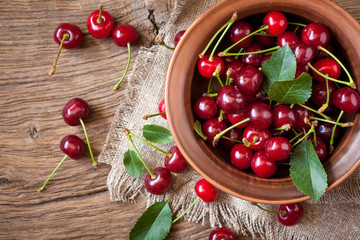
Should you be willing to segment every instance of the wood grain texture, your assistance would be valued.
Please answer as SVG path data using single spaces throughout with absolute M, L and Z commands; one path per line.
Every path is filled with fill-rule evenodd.
M 111 89 L 121 76 L 127 62 L 127 50 L 115 46 L 110 38 L 103 40 L 96 40 L 89 35 L 86 26 L 86 18 L 100 3 L 94 0 L 60 1 L 5 0 L 0 2 L 0 19 L 1 23 L 0 48 L 0 214 L 0 239 L 126 239 L 129 231 L 146 206 L 145 197 L 139 197 L 136 203 L 110 203 L 106 185 L 106 180 L 110 167 L 102 163 L 97 171 L 92 171 L 89 155 L 78 161 L 67 160 L 63 165 L 48 186 L 46 191 L 38 194 L 37 190 L 63 156 L 59 148 L 59 143 L 62 137 L 68 134 L 75 134 L 84 139 L 81 127 L 68 127 L 62 119 L 61 112 L 65 103 L 73 97 L 81 97 L 90 104 L 92 112 L 86 123 L 95 156 L 99 154 L 117 106 L 121 103 L 127 83 L 125 79 L 120 90 L 115 93 Z M 138 46 L 151 46 L 158 29 L 165 23 L 171 3 L 165 6 L 148 5 L 142 0 L 129 1 L 125 0 L 114 1 L 103 0 L 104 9 L 111 13 L 117 24 L 128 23 L 138 28 L 140 33 L 140 40 Z M 52 39 L 53 30 L 63 21 L 78 25 L 84 33 L 84 42 L 81 48 L 73 50 L 64 50 L 60 57 L 56 74 L 48 79 L 47 74 L 55 57 L 58 45 Z M 206 239 L 210 232 L 209 225 L 192 224 L 180 221 L 173 226 L 168 239 Z M 358 20 L 360 19 L 360 7 L 357 0 L 337 0 L 336 2 L 347 10 Z M 133 53 L 133 64 L 139 48 L 135 47 Z

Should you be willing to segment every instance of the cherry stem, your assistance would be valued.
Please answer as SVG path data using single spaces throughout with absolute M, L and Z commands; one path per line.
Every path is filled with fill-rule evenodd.
M 242 141 L 231 138 L 224 136 L 223 135 L 223 139 L 227 139 L 227 140 L 239 143 L 244 143 Z
M 126 68 L 124 73 L 123 74 L 122 78 L 120 80 L 115 86 L 113 89 L 115 92 L 118 89 L 120 84 L 121 84 L 127 73 L 130 65 L 131 59 L 131 46 L 130 42 L 127 43 L 128 53 L 128 60 Z
M 262 31 L 268 29 L 268 26 L 263 26 L 265 27 L 262 27 L 255 31 L 249 34 L 243 38 L 241 39 L 237 42 L 232 45 L 225 50 L 224 49 L 223 53 L 227 53 L 229 51 L 238 44 L 248 38 L 256 34 L 257 33 Z M 219 57 L 220 55 L 222 53 L 219 53 Z
M 99 9 L 99 13 L 97 21 L 97 23 L 102 23 L 101 14 L 102 16 L 103 5 L 100 4 L 98 7 Z
M 346 68 L 338 58 L 333 54 L 325 48 L 321 46 L 318 46 L 318 49 L 323 51 L 330 56 L 340 65 L 347 75 L 349 79 L 349 83 L 345 85 L 349 85 L 351 88 L 356 89 L 356 86 L 353 79 L 350 74 Z
M 336 124 L 333 128 L 331 137 L 330 141 L 329 145 L 330 143 L 330 146 L 332 146 L 334 142 L 335 131 L 337 126 Z M 341 111 L 338 117 L 336 122 L 339 122 L 344 113 L 344 111 Z
M 277 46 L 267 49 L 259 51 L 253 52 L 236 53 L 219 53 L 219 56 L 238 56 L 254 54 L 258 54 L 262 53 L 271 52 L 280 48 L 279 46 Z
M 274 130 L 279 130 L 277 131 L 282 130 L 289 131 L 291 128 L 291 124 L 284 124 L 283 126 L 273 129 Z
M 222 88 L 224 85 L 220 77 L 219 72 L 221 71 L 221 67 L 219 64 L 216 68 L 215 72 L 213 73 L 213 77 L 214 76 L 216 77 L 218 81 Z
M 51 178 L 58 169 L 68 156 L 69 155 L 65 155 L 63 159 L 61 160 L 57 166 L 50 175 L 42 186 L 39 190 L 39 192 L 43 191 L 44 190 L 46 185 Z
M 293 25 L 298 26 L 305 27 L 308 25 L 305 24 L 293 22 L 287 22 L 288 25 Z
M 329 77 L 329 76 L 322 73 L 315 68 L 309 63 L 307 65 L 315 72 L 322 77 L 324 77 L 324 78 L 329 80 L 335 82 L 349 86 L 353 88 L 354 84 L 353 83 L 340 80 Z
M 98 164 L 93 155 L 89 140 L 86 128 L 84 123 L 82 119 L 83 118 L 79 118 L 79 120 L 83 128 L 84 132 L 88 147 L 91 158 L 93 163 L 93 167 L 96 168 L 98 167 Z
M 324 112 L 327 108 L 329 104 L 330 97 L 329 88 L 328 79 L 326 79 L 326 86 L 327 96 L 326 101 L 318 110 L 319 114 L 320 113 Z
M 133 147 L 135 151 L 140 159 L 142 163 L 148 172 L 152 179 L 154 179 L 156 176 L 157 175 L 153 174 L 149 167 L 144 160 L 136 147 L 130 135 L 131 133 L 127 135 L 129 141 Z M 133 136 L 135 136 L 134 134 Z
M 254 136 L 252 140 L 252 142 L 249 142 L 244 136 L 243 140 L 243 144 L 247 147 L 249 147 L 254 144 L 257 143 L 258 139 L 259 140 L 258 136 Z
M 160 152 L 169 157 L 170 157 L 173 155 L 155 146 L 149 142 L 146 141 L 138 137 L 131 132 L 130 131 L 129 136 L 133 137 L 138 140 L 144 143 Z
M 311 125 L 311 127 L 309 131 L 300 139 L 294 144 L 291 146 L 293 148 L 298 144 L 301 142 L 308 136 L 312 133 L 315 132 L 315 126 L 313 125 Z
M 200 199 L 200 197 L 197 197 L 193 203 L 180 215 L 174 220 L 173 219 L 172 224 L 174 224 L 176 222 L 188 212 Z
M 277 37 L 279 36 L 275 35 L 274 35 L 266 33 L 257 33 L 253 35 L 264 36 Z
M 227 32 L 235 21 L 236 21 L 237 17 L 237 13 L 235 12 L 228 23 L 227 22 L 227 26 L 222 34 L 218 40 L 211 53 L 209 57 L 209 61 L 211 62 L 213 61 L 213 57 L 217 48 L 222 40 L 226 34 Z
M 229 68 L 226 73 L 226 81 L 225 85 L 229 85 L 229 80 L 231 73 L 232 75 L 232 70 L 233 69 Z
M 311 108 L 303 104 L 297 104 L 300 106 L 313 112 L 319 115 L 325 119 L 331 119 L 331 118 L 322 113 L 318 112 L 318 111 Z
M 165 43 L 162 39 L 158 38 L 157 40 L 156 38 L 156 42 L 165 47 L 171 50 L 175 50 L 175 48 L 173 48 L 165 44 Z
M 354 124 L 351 122 L 341 123 L 329 120 L 318 118 L 314 117 L 310 117 L 310 119 L 315 120 L 316 120 L 329 123 L 333 124 L 337 126 L 344 127 L 352 127 Z
M 239 53 L 241 53 L 244 49 L 245 48 L 241 48 L 238 52 Z M 236 55 L 238 56 L 235 56 L 235 60 L 238 60 L 240 55 Z
M 234 128 L 240 125 L 249 121 L 250 121 L 250 118 L 247 118 L 229 127 L 215 136 L 213 141 L 213 145 L 217 145 L 216 144 L 221 137 L 229 131 Z
M 208 95 L 209 94 L 211 90 L 212 76 L 209 80 L 207 91 Z
M 300 26 L 296 26 L 295 31 L 294 29 L 294 33 L 296 33 Z
M 264 211 L 271 213 L 280 214 L 284 216 L 285 214 L 286 216 L 286 212 L 285 210 L 279 211 L 274 211 L 266 209 L 262 207 L 256 203 L 252 203 L 253 205 Z
M 233 21 L 233 16 L 237 13 L 234 13 L 234 14 L 230 20 L 219 29 L 211 39 L 208 44 L 203 51 L 199 56 L 199 58 L 202 58 L 210 47 L 213 42 L 223 29 L 225 29 L 229 24 L 230 23 Z
M 56 65 L 58 61 L 63 45 L 64 41 L 70 38 L 69 34 L 64 34 L 61 42 L 59 48 L 58 52 L 56 56 L 56 58 L 53 64 L 51 69 L 48 74 L 48 77 L 50 77 L 55 73 L 56 69 Z
M 166 114 L 165 110 L 164 112 L 162 112 L 154 114 L 149 114 L 142 117 L 143 120 L 147 120 L 149 118 L 161 115 Z
M 295 137 L 294 137 L 288 142 L 292 143 L 294 141 L 304 133 L 297 133 Z
M 287 162 L 286 163 L 278 162 L 277 162 L 277 165 L 282 165 L 289 166 L 291 164 Z

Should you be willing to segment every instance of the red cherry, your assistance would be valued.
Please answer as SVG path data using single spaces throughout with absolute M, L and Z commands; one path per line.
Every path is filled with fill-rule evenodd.
M 298 67 L 303 66 L 310 62 L 311 62 L 315 55 L 315 50 L 313 46 L 307 43 L 301 41 L 294 45 L 293 50 L 294 53 L 297 61 Z
M 225 137 L 240 141 L 242 140 L 243 132 L 243 130 L 238 128 L 234 128 L 230 130 L 223 136 L 227 136 Z M 222 145 L 227 149 L 230 149 L 234 147 L 237 143 L 234 141 L 229 140 L 224 138 L 222 138 L 221 141 Z
M 249 116 L 249 114 L 248 109 L 243 109 L 243 110 L 236 114 L 228 114 L 228 119 L 232 125 L 234 125 L 248 118 Z M 236 127 L 239 128 L 244 128 L 248 126 L 249 126 L 250 122 L 248 121 L 243 123 Z
M 287 127 L 291 127 L 295 124 L 296 120 L 295 112 L 289 106 L 283 105 L 278 105 L 274 107 L 273 112 L 274 119 L 273 120 L 273 124 L 275 128 L 279 128 L 284 126 L 285 125 Z
M 248 126 L 244 131 L 243 136 L 249 143 L 253 143 L 249 146 L 251 149 L 258 150 L 263 150 L 265 147 L 266 142 L 271 138 L 271 134 L 270 130 L 267 129 L 263 130 L 254 130 L 256 129 L 251 126 Z M 259 139 L 257 140 L 253 139 L 255 138 Z
M 66 49 L 71 49 L 78 48 L 82 43 L 83 39 L 83 35 L 79 27 L 75 25 L 67 23 L 63 23 L 58 26 L 55 30 L 53 36 L 55 42 L 60 45 L 66 33 L 69 37 L 64 40 L 62 47 Z
M 235 61 L 227 62 L 225 64 L 224 70 L 222 76 L 225 80 L 227 77 L 226 75 L 228 70 L 231 69 L 231 73 L 229 77 L 233 79 L 235 79 L 240 72 L 241 72 L 244 67 L 243 63 L 239 62 L 241 61 L 233 60 Z
M 185 171 L 188 165 L 187 161 L 185 159 L 178 148 L 179 147 L 174 146 L 167 152 L 173 155 L 170 157 L 166 156 L 165 159 L 164 164 L 166 168 L 172 172 L 179 173 Z
M 202 179 L 198 181 L 195 186 L 195 191 L 196 193 L 203 201 L 208 203 L 213 202 L 218 198 L 218 193 L 219 195 L 218 189 L 214 187 L 214 186 L 204 179 Z
M 332 58 L 324 58 L 319 60 L 313 64 L 314 68 L 320 72 L 325 75 L 327 75 L 332 78 L 336 79 L 340 76 L 341 72 L 341 68 L 339 64 Z M 325 82 L 327 80 L 326 79 L 318 74 L 314 71 L 313 72 L 313 77 L 319 81 L 321 82 Z
M 182 37 L 185 33 L 185 30 L 183 30 L 179 32 L 175 35 L 174 42 L 175 48 L 177 46 Z
M 313 113 L 309 110 L 299 105 L 294 105 L 293 110 L 295 113 L 296 117 L 296 121 L 293 127 L 296 130 L 300 132 L 307 131 L 311 128 L 308 123 L 307 123 L 304 121 L 305 117 L 309 119 L 311 115 L 312 117 L 313 115 Z M 303 105 L 309 106 L 307 107 L 313 108 L 311 104 L 307 102 Z
M 257 68 L 250 66 L 243 68 L 241 71 L 234 80 L 235 80 L 235 84 L 237 87 L 243 94 L 248 95 L 255 95 L 260 89 L 263 83 L 263 73 Z
M 327 95 L 326 82 L 322 82 L 318 84 L 317 84 L 313 87 L 312 92 L 311 99 L 314 104 L 319 107 L 323 106 L 323 104 L 325 104 L 327 99 Z M 329 80 L 328 84 L 329 90 L 329 106 L 333 105 L 331 100 L 336 90 L 336 86 L 332 83 Z
M 331 124 L 332 123 L 323 122 L 319 122 L 316 128 L 316 135 L 321 138 L 325 141 L 330 142 L 333 129 L 335 125 Z M 334 140 L 335 140 L 339 137 L 340 133 L 340 128 L 336 126 L 334 136 Z
M 262 59 L 264 58 L 264 54 L 262 53 L 259 53 L 255 54 L 251 54 L 243 55 L 241 59 L 244 64 L 244 65 L 249 66 L 257 67 L 257 68 L 261 66 Z M 246 48 L 245 48 L 244 52 L 257 52 L 263 50 L 263 47 L 258 43 L 254 43 L 252 44 Z
M 230 155 L 230 159 L 232 163 L 236 168 L 244 170 L 250 168 L 251 164 L 251 160 L 253 155 L 253 152 L 251 148 L 247 147 L 243 144 L 236 144 L 231 150 Z
M 327 158 L 327 147 L 325 143 L 321 138 L 317 137 L 316 140 L 316 145 L 315 145 L 313 137 L 311 140 L 314 146 L 315 151 L 319 158 L 321 162 L 324 162 Z
M 165 105 L 165 99 L 162 99 L 158 106 L 158 111 L 159 113 L 166 112 Z M 166 113 L 164 114 L 162 114 L 161 117 L 165 119 L 167 119 Z
M 236 240 L 236 237 L 234 233 L 230 230 L 224 227 L 220 228 L 215 229 L 211 232 L 209 236 L 209 240 Z
M 221 69 L 220 71 L 219 74 L 220 75 L 223 73 L 224 69 L 224 64 L 223 59 L 216 55 L 213 56 L 213 61 L 210 61 L 209 59 L 210 55 L 208 54 L 205 55 L 199 59 L 197 64 L 197 68 L 201 76 L 205 77 L 206 78 L 211 78 L 219 65 Z
M 114 21 L 111 15 L 107 12 L 103 10 L 102 9 L 102 5 L 100 5 L 98 10 L 93 11 L 89 16 L 87 20 L 87 27 L 90 34 L 95 38 L 99 39 L 103 39 L 109 36 L 112 32 L 114 25 Z M 99 20 L 99 16 L 100 14 L 100 18 Z
M 265 151 L 260 151 L 255 153 L 251 161 L 251 168 L 255 174 L 259 177 L 264 178 L 268 178 L 273 176 L 277 171 L 277 164 L 273 161 L 271 161 L 268 155 Z
M 216 98 L 216 102 L 220 109 L 224 110 L 226 113 L 231 114 L 239 113 L 240 111 L 246 107 L 246 101 L 244 96 L 235 86 L 229 85 L 225 85 L 227 86 L 222 87 L 218 93 Z
M 265 146 L 265 150 L 266 152 L 269 156 L 271 160 L 276 161 L 281 161 L 285 160 L 289 157 L 291 150 L 291 146 L 290 142 L 286 138 L 280 137 L 273 137 L 266 142 Z
M 64 106 L 62 114 L 64 120 L 68 125 L 73 126 L 79 125 L 81 124 L 80 119 L 84 120 L 89 116 L 90 112 L 90 108 L 87 102 L 79 98 L 75 98 L 71 100 Z
M 155 176 L 154 180 L 149 173 L 146 177 L 144 181 L 146 190 L 150 193 L 157 195 L 159 195 L 163 194 L 169 190 L 171 186 L 172 182 L 172 177 L 171 172 L 167 169 L 163 167 L 159 167 L 154 169 L 152 171 Z
M 255 37 L 255 41 L 261 44 L 263 47 L 267 48 L 271 47 L 275 42 L 276 40 L 276 38 L 272 36 L 258 35 Z M 268 32 L 264 31 L 260 31 L 260 33 L 266 34 Z
M 280 12 L 275 11 L 271 11 L 264 17 L 263 24 L 264 26 L 268 26 L 267 32 L 272 35 L 279 35 L 283 33 L 287 28 L 287 20 L 285 16 Z
M 284 32 L 278 37 L 277 42 L 280 48 L 288 44 L 288 46 L 292 49 L 300 40 L 296 34 L 292 32 Z
M 137 43 L 138 39 L 138 32 L 136 28 L 130 25 L 125 24 L 123 25 L 119 25 L 114 28 L 112 33 L 112 37 L 113 41 L 117 46 L 122 47 L 126 47 L 128 42 L 131 44 L 129 45 L 134 45 Z
M 203 124 L 202 129 L 203 134 L 207 137 L 207 141 L 211 143 L 213 142 L 215 136 L 226 129 L 226 124 L 222 121 L 219 122 L 217 118 L 213 118 L 213 119 L 208 120 Z
M 348 87 L 342 87 L 335 92 L 332 100 L 333 104 L 338 108 L 347 113 L 354 113 L 358 111 L 360 107 L 360 97 L 358 93 L 354 90 Z
M 230 40 L 232 44 L 234 44 L 248 35 L 253 32 L 253 30 L 250 24 L 246 22 L 237 22 L 231 27 L 230 32 Z M 252 42 L 252 36 L 248 37 L 248 38 L 237 44 L 237 47 L 242 48 L 248 47 Z
M 214 99 L 210 97 L 204 96 L 202 97 L 200 97 L 195 103 L 193 108 L 195 115 L 199 118 L 203 120 L 208 120 L 212 118 L 217 114 L 218 110 L 218 108 Z
M 328 44 L 330 40 L 330 34 L 327 28 L 323 25 L 319 23 L 311 23 L 304 28 L 301 34 L 301 37 L 302 41 L 310 44 L 315 47 L 320 46 L 324 46 Z
M 75 135 L 68 135 L 63 138 L 60 143 L 60 147 L 61 151 L 73 159 L 78 159 L 82 157 L 84 155 L 85 151 L 85 144 L 80 138 Z
M 255 102 L 250 105 L 249 110 L 250 125 L 254 127 L 255 129 L 260 130 L 268 129 L 272 123 L 273 121 L 273 114 L 271 109 L 267 104 L 260 102 Z
M 298 223 L 301 219 L 303 215 L 303 208 L 301 204 L 299 203 L 295 203 L 293 204 L 284 204 L 280 205 L 278 211 L 285 211 L 285 214 L 278 213 L 278 219 L 281 224 L 288 226 L 292 226 Z

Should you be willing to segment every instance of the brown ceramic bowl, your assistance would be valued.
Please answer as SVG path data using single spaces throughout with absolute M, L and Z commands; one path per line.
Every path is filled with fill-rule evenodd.
M 357 21 L 343 9 L 334 3 L 328 0 L 307 1 L 305 5 L 303 0 L 254 0 L 250 1 L 244 0 L 222 0 L 207 11 L 190 26 L 174 53 L 168 70 L 165 99 L 169 126 L 176 143 L 192 167 L 203 177 L 220 189 L 239 198 L 255 202 L 271 204 L 279 204 L 299 202 L 310 198 L 297 190 L 293 184 L 288 174 L 280 174 L 268 179 L 259 178 L 249 171 L 241 171 L 232 166 L 229 160 L 229 153 L 219 148 L 214 148 L 197 136 L 193 129 L 195 119 L 192 109 L 194 103 L 201 93 L 206 92 L 207 83 L 199 78 L 196 68 L 198 55 L 204 48 L 209 40 L 220 27 L 225 24 L 234 12 L 238 12 L 238 19 L 248 18 L 255 15 L 264 14 L 272 10 L 281 11 L 287 16 L 294 16 L 303 22 L 318 22 L 324 24 L 330 30 L 333 41 L 337 50 L 337 54 L 345 61 L 355 81 L 359 87 L 360 75 L 360 27 Z M 353 118 L 355 126 L 346 130 L 334 153 L 324 164 L 328 177 L 329 190 L 341 183 L 360 165 L 360 153 L 359 149 L 360 137 L 360 117 L 357 113 Z

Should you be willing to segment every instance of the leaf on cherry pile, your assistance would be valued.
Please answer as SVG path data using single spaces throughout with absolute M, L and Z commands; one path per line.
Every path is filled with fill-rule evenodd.
M 132 176 L 138 179 L 141 175 L 143 171 L 144 167 L 141 161 L 136 152 L 132 150 L 129 150 L 125 152 L 124 155 L 123 163 L 127 172 Z
M 206 140 L 208 138 L 203 134 L 202 129 L 201 123 L 197 120 L 196 120 L 194 124 L 194 129 L 197 134 L 202 138 L 204 139 L 202 140 Z
M 272 83 L 269 90 L 269 99 L 275 101 L 279 104 L 302 104 L 306 102 L 310 98 L 312 90 L 312 80 L 311 76 L 307 73 L 303 73 L 301 76 L 294 80 L 278 81 Z
M 298 190 L 312 198 L 315 204 L 325 192 L 328 186 L 327 181 L 327 174 L 323 166 L 316 153 L 311 141 L 306 140 L 295 148 L 290 160 L 290 176 L 294 184 Z
M 264 63 L 262 67 L 262 70 L 265 76 L 265 80 L 263 86 L 264 92 L 268 92 L 270 87 L 273 83 L 277 81 L 292 80 L 295 78 L 296 68 L 296 59 L 294 54 L 287 43 L 286 45 L 279 49 L 274 53 L 272 54 L 271 58 Z
M 137 221 L 133 228 L 131 230 L 129 234 L 129 239 L 132 240 L 154 239 L 159 240 L 165 239 L 170 230 L 172 222 L 172 215 L 171 210 L 167 201 L 165 202 L 157 202 L 150 206 L 142 215 Z
M 170 131 L 167 129 L 161 126 L 157 125 L 144 125 L 143 128 L 143 137 L 147 140 L 154 143 L 164 144 L 173 142 L 173 139 Z

